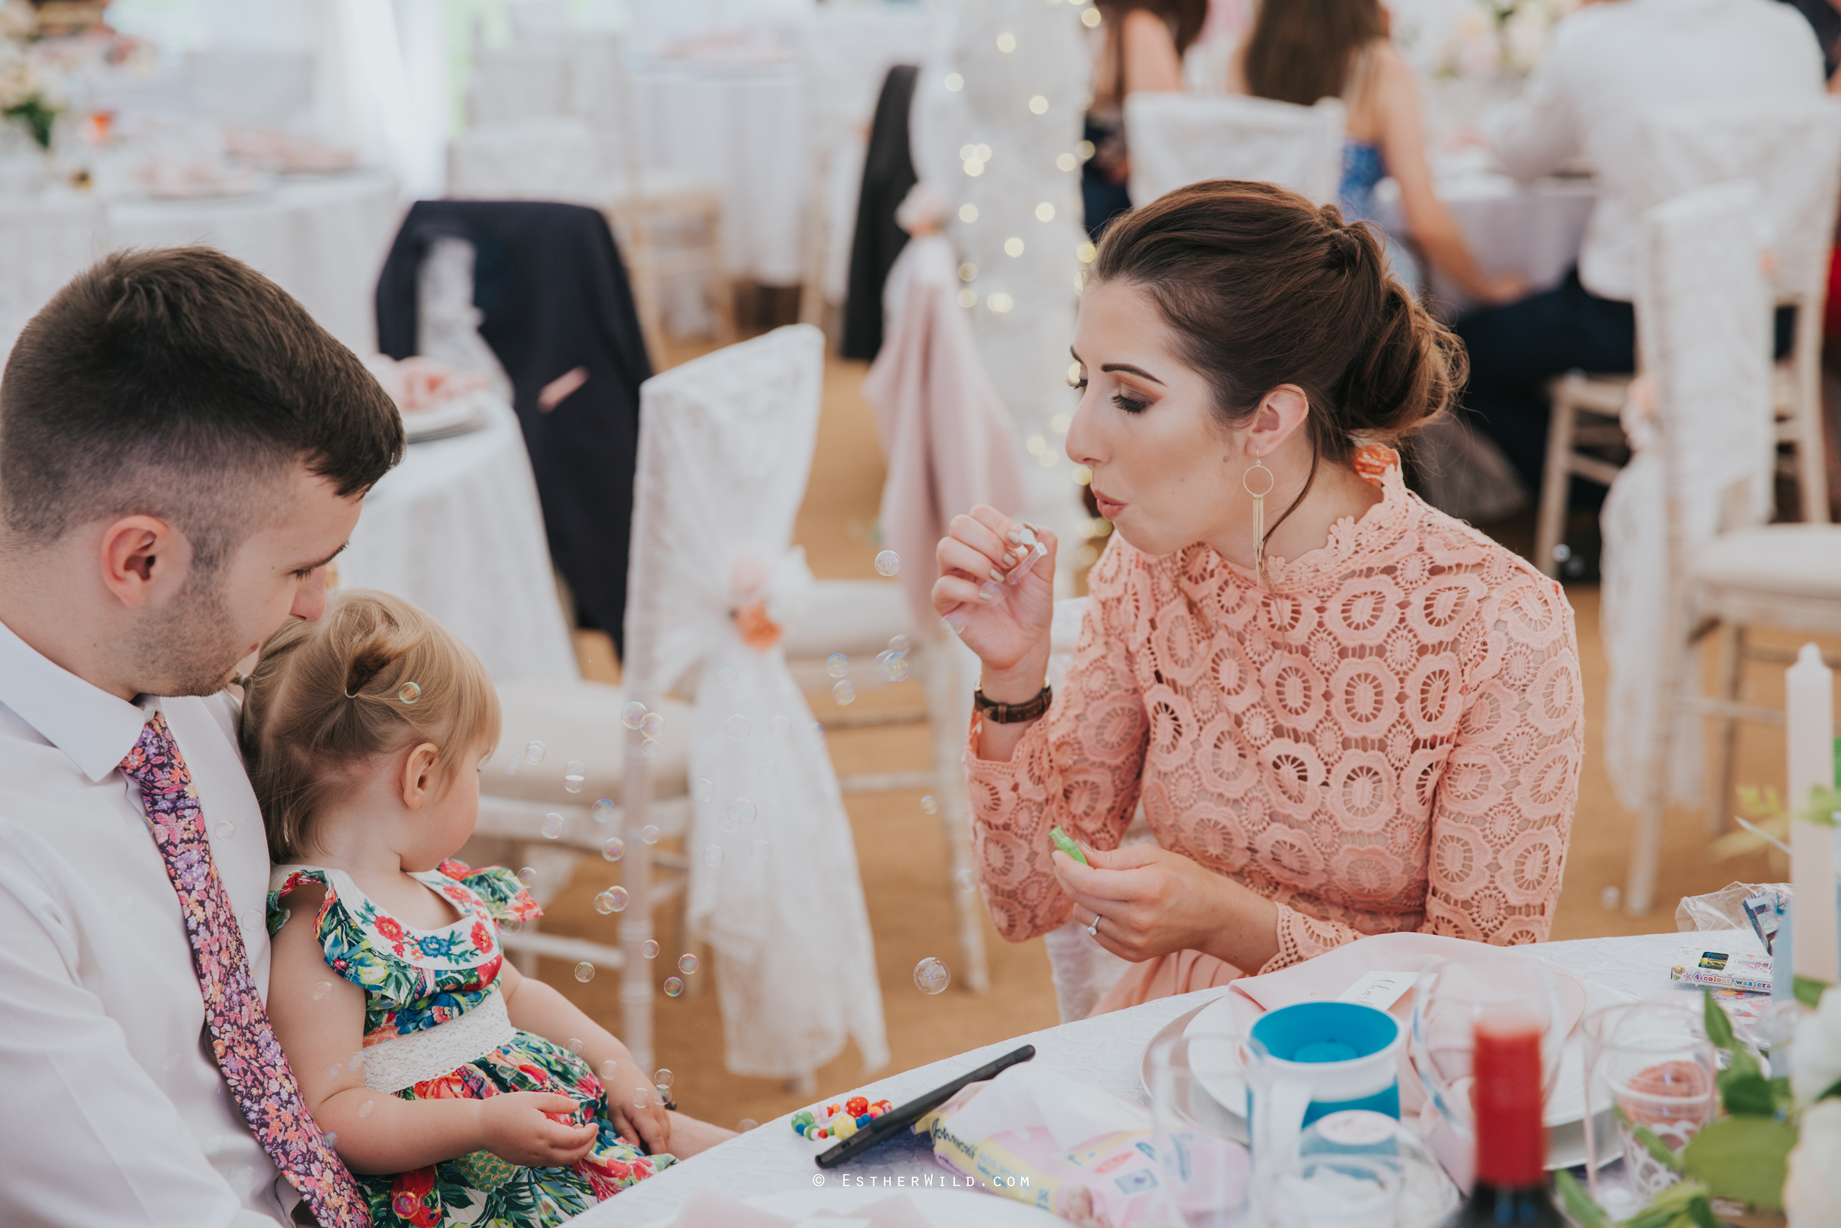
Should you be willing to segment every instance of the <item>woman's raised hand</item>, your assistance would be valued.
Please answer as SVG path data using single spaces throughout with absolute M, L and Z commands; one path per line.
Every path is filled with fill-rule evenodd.
M 936 551 L 940 572 L 932 591 L 934 606 L 984 664 L 987 694 L 999 679 L 1018 681 L 1026 689 L 1039 689 L 1047 661 L 1054 600 L 1053 584 L 1057 543 L 1054 534 L 1027 526 L 981 504 L 968 515 L 955 516 Z M 993 695 L 996 699 L 1021 702 L 1029 695 Z

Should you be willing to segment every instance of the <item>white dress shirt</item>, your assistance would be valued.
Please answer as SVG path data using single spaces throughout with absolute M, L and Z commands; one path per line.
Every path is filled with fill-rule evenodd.
M 1818 100 L 1824 94 L 1823 58 L 1809 23 L 1789 5 L 1772 0 L 1609 0 L 1573 12 L 1556 27 L 1553 41 L 1516 104 L 1488 123 L 1497 153 L 1508 172 L 1525 183 L 1582 156 L 1596 174 L 1598 193 L 1577 267 L 1584 288 L 1603 298 L 1633 300 L 1640 221 L 1631 202 L 1637 198 L 1630 182 L 1641 114 L 1651 108 L 1690 104 L 1798 102 Z
M 235 706 L 227 696 L 125 702 L 53 664 L 0 623 L 0 1090 L 0 1224 L 15 1228 L 43 1225 L 271 1228 L 286 1217 L 275 1189 L 277 1169 L 248 1129 L 210 1053 L 201 994 L 180 906 L 140 807 L 139 789 L 117 769 L 154 710 L 162 711 L 195 782 L 215 861 L 238 917 L 257 988 L 267 992 L 270 947 L 263 921 L 269 865 L 262 820 L 234 739 Z

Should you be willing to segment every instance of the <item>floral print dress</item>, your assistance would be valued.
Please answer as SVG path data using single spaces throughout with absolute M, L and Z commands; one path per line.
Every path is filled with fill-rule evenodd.
M 342 870 L 281 866 L 273 871 L 268 907 L 268 928 L 273 935 L 289 917 L 284 898 L 303 884 L 321 884 L 327 889 L 315 926 L 329 968 L 366 991 L 364 1071 L 368 1084 L 403 1099 L 484 1098 L 507 1092 L 538 1091 L 570 1096 L 580 1105 L 570 1124 L 596 1123 L 600 1133 L 592 1152 L 569 1167 L 521 1167 L 483 1150 L 406 1173 L 387 1175 L 353 1174 L 367 1198 L 374 1228 L 469 1226 L 481 1228 L 549 1228 L 674 1162 L 670 1155 L 646 1156 L 617 1135 L 605 1105 L 602 1084 L 584 1061 L 566 1048 L 502 1022 L 504 1009 L 496 982 L 502 962 L 498 922 L 522 922 L 540 913 L 513 873 L 503 868 L 474 869 L 449 860 L 433 871 L 411 875 L 458 910 L 459 919 L 440 929 L 418 929 L 379 909 Z M 406 1046 L 385 1044 L 420 1035 L 443 1024 L 457 1025 L 412 1043 L 422 1066 L 445 1045 L 482 1035 L 492 1047 L 438 1074 L 425 1070 L 403 1087 L 387 1071 L 415 1068 L 399 1059 Z

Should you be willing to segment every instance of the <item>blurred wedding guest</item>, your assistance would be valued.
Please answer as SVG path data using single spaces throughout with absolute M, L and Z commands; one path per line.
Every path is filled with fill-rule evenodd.
M 1101 0 L 1098 6 L 1103 18 L 1095 48 L 1092 102 L 1086 116 L 1085 137 L 1094 151 L 1083 167 L 1082 186 L 1085 222 L 1090 236 L 1096 239 L 1112 219 L 1131 207 L 1127 186 L 1129 167 L 1123 112 L 1124 97 L 1137 91 L 1179 91 L 1182 87 L 1182 56 L 1201 32 L 1208 10 L 1207 0 Z
M 1345 220 L 1382 223 L 1373 199 L 1377 183 L 1390 174 L 1398 184 L 1406 229 L 1421 251 L 1474 299 L 1487 303 L 1510 302 L 1526 289 L 1521 279 L 1511 274 L 1490 277 L 1483 272 L 1452 217 L 1433 189 L 1420 98 L 1413 70 L 1388 37 L 1388 15 L 1377 0 L 1266 0 L 1259 10 L 1251 35 L 1230 61 L 1227 90 L 1309 107 L 1324 97 L 1340 97 L 1348 108 L 1338 201 Z M 1389 257 L 1394 274 L 1413 291 L 1418 290 L 1418 270 L 1410 252 L 1390 238 Z
M 1524 183 L 1581 160 L 1596 176 L 1597 195 L 1578 262 L 1558 286 L 1509 305 L 1476 312 L 1454 325 L 1470 354 L 1471 375 L 1464 401 L 1479 427 L 1496 440 L 1532 490 L 1540 490 L 1549 412 L 1546 381 L 1569 370 L 1629 372 L 1635 361 L 1634 281 L 1640 222 L 1634 202 L 1640 186 L 1632 180 L 1641 112 L 1670 105 L 1815 101 L 1824 94 L 1823 58 L 1810 26 L 1792 7 L 1769 0 L 1603 0 L 1566 17 L 1518 101 L 1489 125 L 1497 155 L 1506 170 Z M 1780 312 L 1776 336 L 1780 355 L 1789 345 L 1789 320 Z

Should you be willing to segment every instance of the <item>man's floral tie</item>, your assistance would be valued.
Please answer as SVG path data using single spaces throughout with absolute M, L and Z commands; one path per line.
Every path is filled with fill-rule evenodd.
M 287 1179 L 301 1193 L 324 1228 L 370 1228 L 367 1203 L 347 1169 L 329 1146 L 303 1101 L 298 1084 L 277 1041 L 252 978 L 240 928 L 214 862 L 193 781 L 162 714 L 155 713 L 120 766 L 125 776 L 139 784 L 152 832 L 182 906 L 216 1060 L 252 1132 Z

